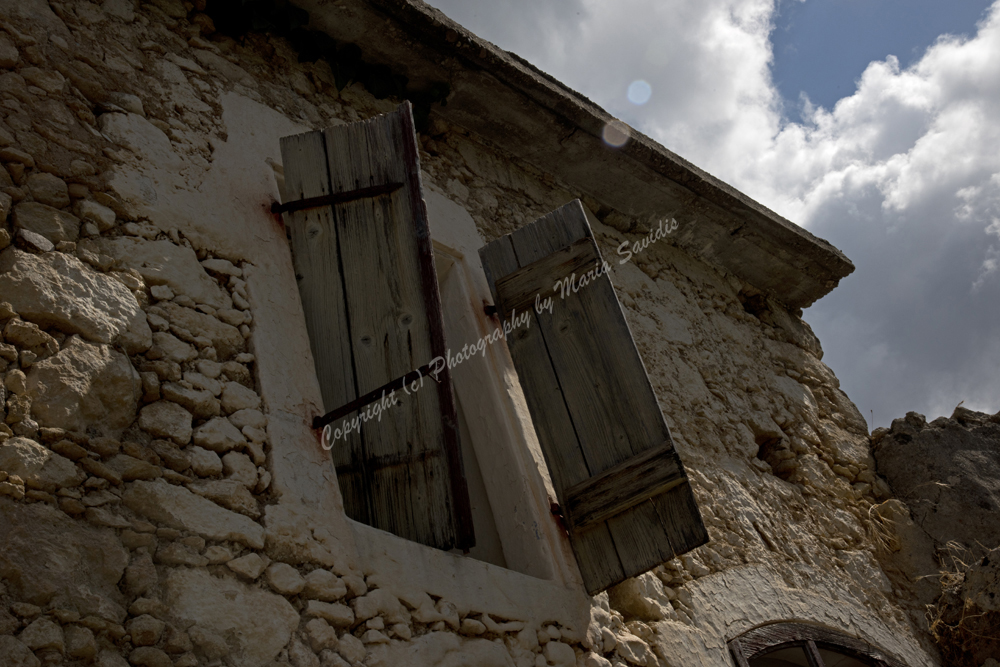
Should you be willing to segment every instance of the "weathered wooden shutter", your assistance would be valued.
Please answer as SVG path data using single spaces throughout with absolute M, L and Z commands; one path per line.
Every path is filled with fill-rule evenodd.
M 347 514 L 353 519 L 427 545 L 445 549 L 471 547 L 474 543 L 470 504 L 460 453 L 458 428 L 450 375 L 445 368 L 436 382 L 412 373 L 446 352 L 440 300 L 425 206 L 422 196 L 418 155 L 410 106 L 407 101 L 394 112 L 368 120 L 284 138 L 281 143 L 287 202 L 282 205 L 291 234 L 295 270 L 326 412 L 332 412 L 405 376 L 422 386 L 407 394 L 396 381 L 396 406 L 383 410 L 379 419 L 372 419 L 343 439 L 334 441 L 331 449 Z M 331 432 L 344 421 L 330 423 Z M 345 416 L 349 423 L 356 411 Z
M 685 473 L 607 273 L 592 271 L 603 264 L 580 201 L 574 201 L 529 225 L 487 245 L 480 252 L 496 306 L 504 321 L 517 321 L 519 314 L 528 313 L 529 321 L 511 332 L 507 340 L 565 518 L 571 542 L 588 591 L 592 594 L 659 565 L 706 542 L 707 535 Z M 577 290 L 570 289 L 564 299 L 554 284 L 575 274 Z M 553 310 L 535 309 L 536 297 L 541 305 L 551 296 Z

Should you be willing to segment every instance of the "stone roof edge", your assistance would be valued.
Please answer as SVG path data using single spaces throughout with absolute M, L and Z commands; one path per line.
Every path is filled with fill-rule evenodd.
M 697 226 L 678 237 L 678 245 L 730 272 L 792 308 L 805 308 L 829 292 L 856 267 L 840 250 L 631 128 L 631 138 L 622 149 L 609 149 L 600 138 L 603 127 L 615 119 L 596 104 L 520 58 L 479 37 L 420 0 L 357 0 L 357 4 L 388 18 L 412 42 L 363 40 L 364 57 L 392 64 L 405 63 L 411 80 L 425 70 L 445 71 L 444 61 L 458 62 L 473 77 L 488 77 L 508 88 L 504 95 L 490 93 L 472 84 L 454 89 L 447 105 L 435 108 L 435 113 L 484 137 L 488 141 L 621 211 L 663 212 L 665 201 L 684 201 L 686 209 L 699 211 Z M 527 99 L 545 131 L 525 123 L 536 140 L 529 146 L 513 145 L 510 118 L 525 111 L 503 100 Z M 335 19 L 327 14 L 342 5 L 321 0 L 295 0 L 310 11 L 314 24 L 340 40 Z M 634 187 L 616 197 L 625 182 L 636 183 Z M 575 153 L 569 143 L 579 144 Z M 572 153 L 574 160 L 562 156 Z

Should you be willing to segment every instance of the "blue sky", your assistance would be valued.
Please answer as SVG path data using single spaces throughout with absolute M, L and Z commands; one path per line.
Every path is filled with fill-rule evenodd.
M 958 403 L 995 414 L 1000 405 L 1000 2 L 959 0 L 645 0 L 434 0 L 430 3 L 481 36 L 520 55 L 675 152 L 842 249 L 858 268 L 832 293 L 804 312 L 822 342 L 827 362 L 861 412 L 882 426 L 913 409 L 931 418 L 950 414 Z
M 942 34 L 974 34 L 977 23 L 991 3 L 983 0 L 824 0 L 783 0 L 778 4 L 772 36 L 774 59 L 772 74 L 776 86 L 786 104 L 786 112 L 791 119 L 799 121 L 800 93 L 806 93 L 813 103 L 830 109 L 838 99 L 853 94 L 857 80 L 870 62 L 895 54 L 904 68 L 918 60 L 927 48 Z

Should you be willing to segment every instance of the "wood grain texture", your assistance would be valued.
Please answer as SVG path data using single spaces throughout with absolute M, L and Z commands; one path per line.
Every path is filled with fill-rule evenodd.
M 577 530 L 597 522 L 604 521 L 656 496 L 666 492 L 686 481 L 679 459 L 671 444 L 650 449 L 565 490 L 566 502 L 564 509 L 571 530 Z
M 564 297 L 556 295 L 552 311 L 532 312 L 532 328 L 516 332 L 508 341 L 560 502 L 569 507 L 566 490 L 665 443 L 673 451 L 670 435 L 607 273 L 590 271 L 600 265 L 600 256 L 580 202 L 575 201 L 480 250 L 497 307 L 505 316 L 511 308 L 497 288 L 498 283 L 519 284 L 516 272 L 531 266 L 533 275 L 522 284 L 541 284 L 544 280 L 534 268 L 567 266 L 565 261 L 547 261 L 556 252 L 562 257 L 581 256 L 580 247 L 590 246 L 594 267 L 577 266 L 570 262 L 570 275 L 549 275 L 547 283 L 568 278 L 574 285 L 587 275 L 586 283 Z M 603 522 L 612 540 L 609 546 L 594 528 L 569 535 L 589 592 L 594 593 L 650 569 L 708 540 L 685 475 L 679 484 L 669 486 L 649 500 L 634 504 Z M 509 289 L 506 296 L 523 294 L 524 289 Z M 607 564 L 590 562 L 596 557 Z
M 733 639 L 728 645 L 736 667 L 749 667 L 749 664 L 743 653 L 741 645 L 738 639 Z
M 506 340 L 516 366 L 519 378 L 550 473 L 554 486 L 558 491 L 589 478 L 590 474 L 582 456 L 573 424 L 566 407 L 559 381 L 537 323 L 537 315 L 532 311 L 522 311 L 528 314 L 528 323 L 514 330 Z M 572 534 L 570 538 L 585 583 L 619 580 L 625 576 L 617 556 L 609 557 L 616 550 L 607 525 L 600 524 L 590 529 Z M 519 268 L 510 238 L 502 237 L 489 246 L 491 252 L 480 252 L 485 272 L 492 288 L 494 284 L 493 276 L 509 274 Z M 530 373 L 521 372 L 522 367 L 533 369 Z
M 290 234 L 294 267 L 325 413 L 357 397 L 352 345 L 348 329 L 337 230 L 331 206 L 285 213 L 284 218 Z M 311 132 L 282 138 L 281 142 L 286 194 L 292 201 L 329 194 L 330 188 L 325 141 L 321 132 Z M 357 470 L 338 477 L 346 515 L 365 524 L 372 524 L 366 481 L 368 477 L 363 459 L 364 445 L 360 432 L 354 431 L 335 444 L 331 452 L 335 466 L 349 465 L 358 460 Z
M 293 232 L 293 252 L 299 274 L 311 284 L 309 301 L 303 296 L 313 349 L 321 384 L 336 385 L 323 395 L 327 412 L 426 364 L 444 351 L 443 324 L 433 267 L 428 278 L 422 263 L 431 239 L 420 190 L 419 167 L 408 103 L 390 114 L 305 135 L 296 142 L 322 145 L 324 162 L 299 168 L 302 173 L 326 174 L 327 192 L 303 192 L 304 197 L 334 194 L 400 182 L 404 186 L 393 192 L 292 214 L 318 216 L 317 231 Z M 472 545 L 471 516 L 458 444 L 457 421 L 449 376 L 441 375 L 441 386 L 427 379 L 419 392 L 395 392 L 399 404 L 362 425 L 360 437 L 334 443 L 332 451 L 348 516 L 405 538 L 443 549 Z M 349 365 L 353 382 L 326 377 Z M 325 308 L 328 302 L 339 300 L 344 304 L 340 310 Z M 286 175 L 291 166 L 286 156 Z
M 594 244 L 587 238 L 583 238 L 569 246 L 540 259 L 497 281 L 496 287 L 499 300 L 504 304 L 505 312 L 517 311 L 522 312 L 535 307 L 536 296 L 543 299 L 557 292 L 552 276 L 569 276 L 577 272 L 583 272 L 593 267 L 599 260 Z

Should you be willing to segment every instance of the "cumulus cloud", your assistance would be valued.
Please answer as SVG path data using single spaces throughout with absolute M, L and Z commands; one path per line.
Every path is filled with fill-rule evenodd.
M 776 7 L 774 0 L 561 0 L 552 4 L 521 0 L 499 3 L 435 0 L 434 4 L 477 33 L 521 55 L 676 152 L 843 249 L 859 269 L 805 314 L 827 349 L 827 360 L 859 407 L 880 425 L 912 409 L 934 416 L 948 413 L 962 399 L 966 406 L 995 412 L 1000 406 L 1000 125 L 1000 2 L 996 2 L 971 37 L 942 36 L 911 66 L 902 70 L 895 56 L 868 64 L 854 91 L 829 110 L 803 102 L 802 123 L 789 123 L 771 76 L 771 34 Z M 646 80 L 652 90 L 648 102 L 638 106 L 628 100 L 629 84 Z

